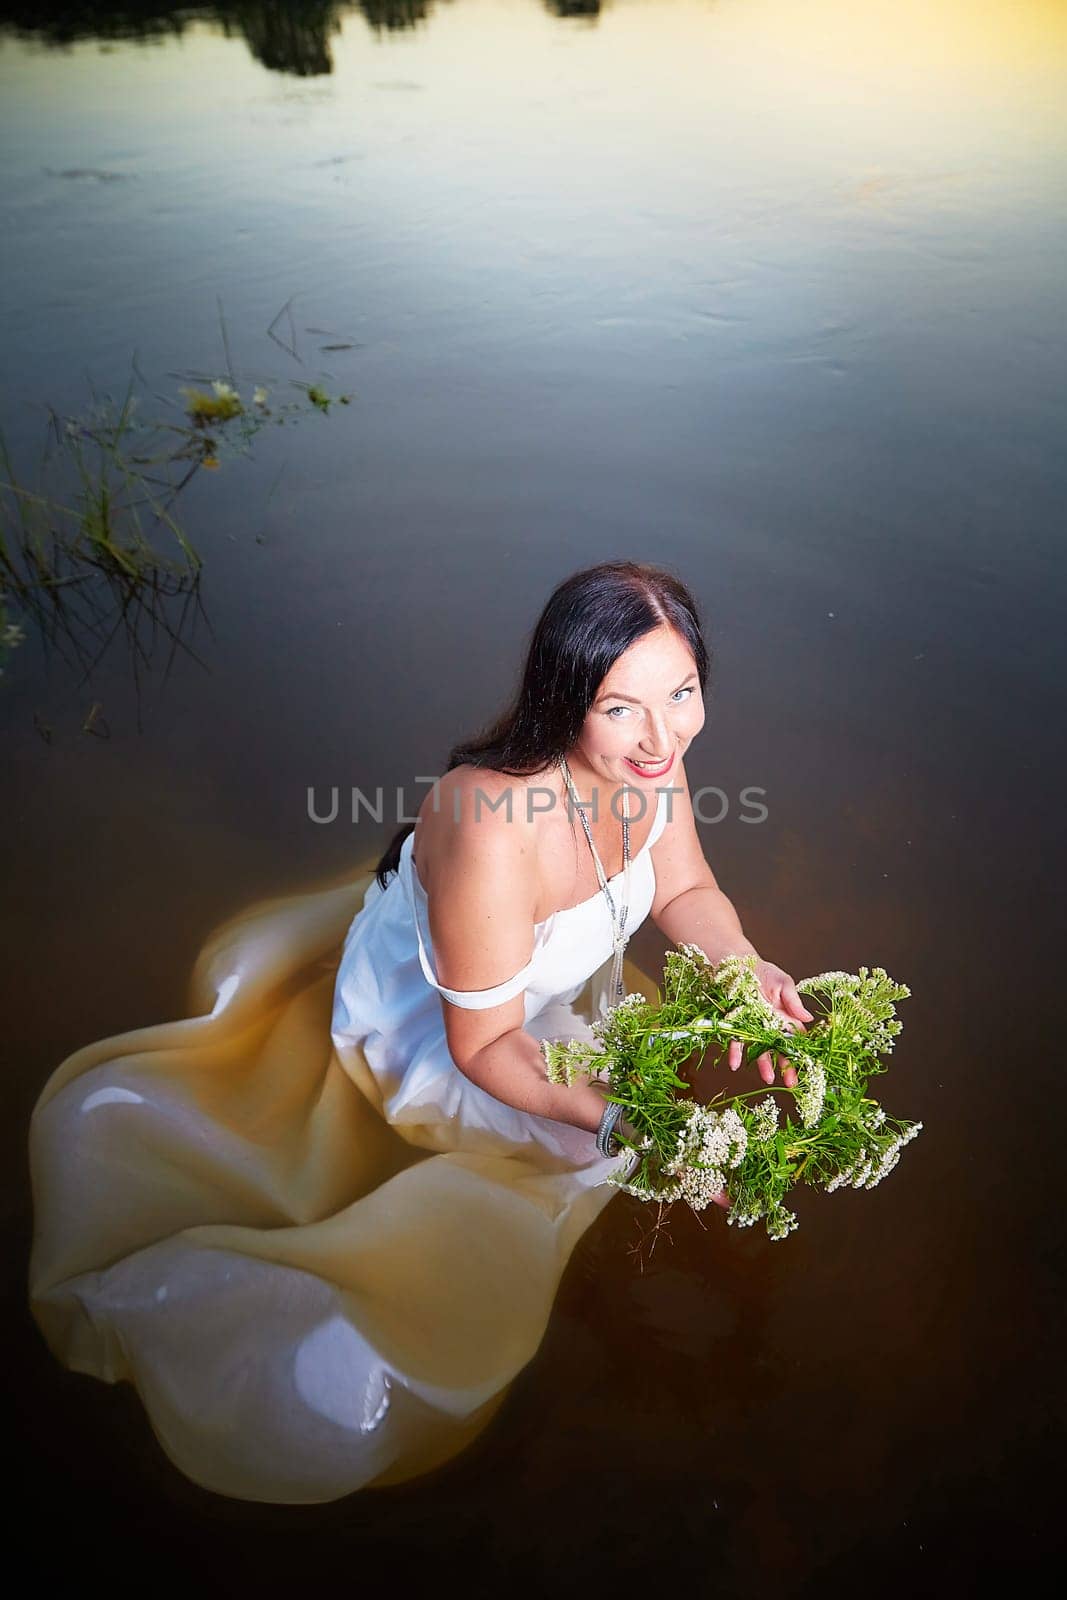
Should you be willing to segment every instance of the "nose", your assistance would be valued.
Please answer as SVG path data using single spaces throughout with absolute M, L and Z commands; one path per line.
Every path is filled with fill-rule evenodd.
M 671 741 L 666 719 L 662 714 L 658 715 L 653 714 L 650 720 L 650 725 L 646 732 L 645 743 L 642 747 L 642 759 L 652 760 L 665 760 L 671 749 Z

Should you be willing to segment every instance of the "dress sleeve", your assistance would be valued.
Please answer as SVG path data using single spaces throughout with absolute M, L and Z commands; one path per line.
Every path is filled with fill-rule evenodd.
M 428 983 L 447 1000 L 462 1008 L 480 1010 L 504 1003 L 525 990 L 529 973 L 533 964 L 532 960 L 509 979 L 489 989 L 470 991 L 460 991 L 445 987 L 437 979 L 428 954 L 432 944 L 423 901 L 416 889 L 411 895 L 421 968 Z

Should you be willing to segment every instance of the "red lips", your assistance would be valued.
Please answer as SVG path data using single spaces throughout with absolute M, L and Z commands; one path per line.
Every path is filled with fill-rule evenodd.
M 661 766 L 654 768 L 645 768 L 639 767 L 628 758 L 622 758 L 636 775 L 648 779 L 653 779 L 667 774 L 672 766 L 674 758 L 673 751 L 671 755 Z

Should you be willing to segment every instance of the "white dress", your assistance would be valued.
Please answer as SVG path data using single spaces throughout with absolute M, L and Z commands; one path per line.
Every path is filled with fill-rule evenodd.
M 449 1459 L 486 1425 L 541 1341 L 565 1264 L 579 1238 L 617 1191 L 604 1181 L 621 1163 L 599 1157 L 591 1134 L 509 1108 L 466 1079 L 449 1057 L 438 990 L 458 1005 L 490 1006 L 525 990 L 526 1027 L 536 1038 L 590 1036 L 589 1023 L 605 1007 L 612 929 L 602 893 L 537 925 L 531 962 L 494 990 L 459 994 L 436 984 L 425 895 L 412 863 L 412 834 L 384 893 L 366 869 L 353 881 L 256 907 L 215 934 L 195 966 L 190 1017 L 108 1039 L 78 1051 L 52 1073 L 35 1107 L 29 1134 L 35 1229 L 29 1270 L 31 1309 L 54 1355 L 73 1370 L 136 1385 L 161 1446 L 182 1472 L 202 1486 L 236 1498 L 287 1503 L 330 1501 L 365 1485 L 401 1482 Z M 650 851 L 667 821 L 662 793 L 648 841 L 631 863 L 630 932 L 647 918 L 656 888 Z M 655 986 L 628 961 L 626 984 L 655 998 Z

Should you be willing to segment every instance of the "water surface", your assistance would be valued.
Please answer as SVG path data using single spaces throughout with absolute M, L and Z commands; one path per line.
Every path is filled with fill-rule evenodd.
M 1053 1 L 640 0 L 578 9 L 523 0 L 453 0 L 444 5 L 0 8 L 0 185 L 6 217 L 2 427 L 20 472 L 35 472 L 51 406 L 66 416 L 126 387 L 135 353 L 144 408 L 176 406 L 181 374 L 226 375 L 219 303 L 238 375 L 283 396 L 318 378 L 353 401 L 257 436 L 252 455 L 199 474 L 181 501 L 183 523 L 204 559 L 202 604 L 169 668 L 166 636 L 135 670 L 121 630 L 88 679 L 31 625 L 0 679 L 8 821 L 2 837 L 12 1114 L 7 1119 L 9 1286 L 26 1479 L 83 1542 L 121 1521 L 129 1556 L 196 1547 L 202 1568 L 270 1583 L 343 1573 L 541 1582 L 571 1592 L 607 1578 L 835 1594 L 1037 1570 L 1055 1546 L 1050 1486 L 1056 1215 L 1054 1106 L 1063 665 L 1065 14 Z M 705 611 L 716 663 L 707 726 L 687 765 L 733 803 L 703 834 L 707 856 L 760 950 L 796 974 L 877 963 L 913 989 L 885 1101 L 927 1128 L 891 1180 L 870 1194 L 809 1200 L 785 1245 L 681 1217 L 640 1269 L 628 1251 L 648 1218 L 625 1198 L 614 1202 L 574 1258 L 542 1350 L 472 1452 L 423 1482 L 309 1510 L 225 1504 L 185 1483 L 160 1453 L 133 1395 L 57 1369 L 24 1311 L 26 1117 L 51 1068 L 86 1041 L 182 1013 L 189 969 L 210 927 L 252 899 L 323 879 L 382 846 L 392 826 L 309 821 L 307 786 L 409 786 L 495 711 L 512 684 L 526 634 L 554 583 L 576 567 L 616 555 L 664 561 L 691 585 Z M 737 797 L 746 785 L 766 790 L 767 821 L 746 826 Z M 654 965 L 664 941 L 648 926 L 636 952 Z

